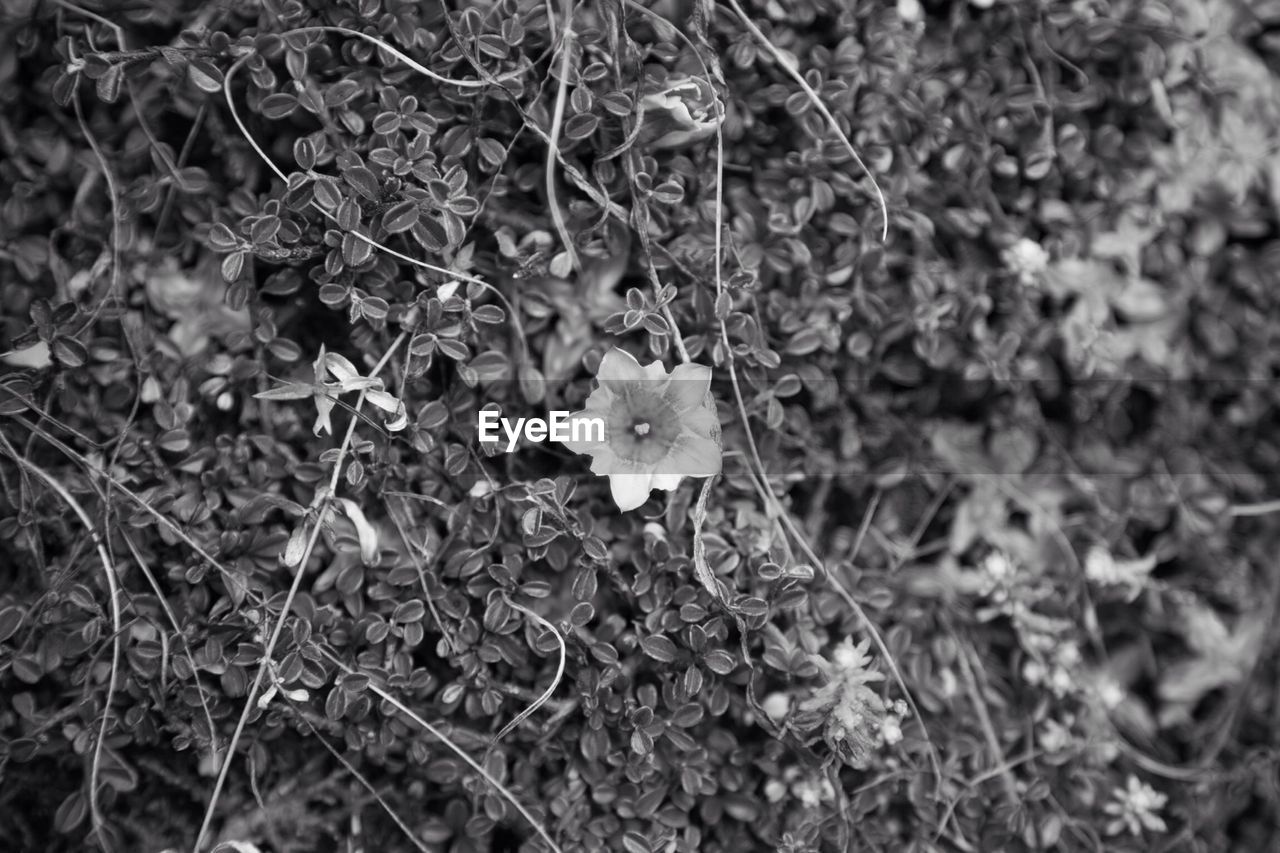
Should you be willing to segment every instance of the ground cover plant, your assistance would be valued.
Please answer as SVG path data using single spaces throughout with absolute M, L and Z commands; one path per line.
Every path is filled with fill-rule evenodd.
M 414 0 L 9 0 L 0 10 L 0 847 L 24 851 L 777 851 L 1266 850 L 1276 848 L 1280 463 L 1276 413 L 1280 293 L 1280 7 L 1246 0 L 683 0 L 566 2 Z M 555 409 L 623 419 L 625 441 L 481 441 L 480 412 L 538 418 Z

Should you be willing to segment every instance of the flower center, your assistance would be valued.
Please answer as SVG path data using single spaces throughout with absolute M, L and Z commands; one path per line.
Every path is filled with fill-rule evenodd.
M 682 427 L 679 416 L 662 394 L 660 389 L 639 383 L 619 391 L 610 412 L 606 430 L 610 446 L 616 456 L 629 464 L 645 466 L 656 465 L 670 452 L 681 433 Z

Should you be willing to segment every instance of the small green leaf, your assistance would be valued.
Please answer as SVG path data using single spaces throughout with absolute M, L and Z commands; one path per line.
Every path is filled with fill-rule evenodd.
M 215 94 L 221 91 L 223 83 L 223 76 L 221 71 L 209 61 L 201 58 L 192 59 L 188 67 L 188 76 L 195 86 L 206 93 Z
M 567 138 L 575 141 L 585 139 L 593 134 L 599 125 L 599 119 L 591 114 L 579 114 L 570 118 L 564 125 L 564 134 Z
M 260 109 L 265 117 L 275 120 L 282 119 L 292 114 L 298 106 L 298 101 L 296 97 L 287 93 L 275 93 L 263 99 Z
M 640 644 L 646 655 L 663 663 L 672 663 L 676 659 L 677 648 L 671 640 L 664 636 L 655 635 L 642 638 Z
M 221 271 L 224 281 L 229 282 L 234 282 L 239 279 L 244 269 L 246 254 L 244 251 L 238 251 L 226 256 L 221 263 Z
M 397 234 L 409 230 L 418 220 L 420 211 L 416 203 L 410 200 L 406 200 L 395 205 L 385 212 L 383 219 L 383 227 L 388 233 Z
M 315 392 L 315 386 L 307 383 L 299 383 L 295 382 L 254 394 L 255 399 L 274 400 L 285 400 L 306 399 L 312 397 Z
M 74 368 L 82 366 L 88 360 L 88 352 L 85 346 L 77 340 L 73 338 L 59 336 L 54 339 L 51 348 L 52 357 L 65 367 Z
M 371 201 L 378 201 L 380 197 L 380 183 L 372 171 L 362 166 L 354 166 L 342 171 L 342 178 L 362 196 Z
M 454 339 L 440 338 L 436 342 L 439 349 L 443 354 L 457 361 L 464 361 L 470 358 L 470 350 L 467 345 Z
M 726 676 L 733 672 L 736 667 L 736 663 L 731 655 L 723 650 L 715 649 L 709 651 L 704 655 L 703 660 L 707 667 L 717 674 L 722 676 Z
M 100 99 L 108 103 L 113 103 L 118 99 L 124 78 L 124 67 L 121 63 L 110 67 L 97 81 L 97 93 Z

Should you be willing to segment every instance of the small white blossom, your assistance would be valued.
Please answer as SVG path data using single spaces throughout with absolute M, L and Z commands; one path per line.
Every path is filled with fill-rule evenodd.
M 821 793 L 815 784 L 799 783 L 792 789 L 799 799 L 806 807 L 815 807 L 821 803 Z
M 1055 666 L 1051 672 L 1048 684 L 1053 693 L 1060 698 L 1069 694 L 1074 688 L 1075 682 L 1069 671 L 1059 666 Z
M 997 581 L 1003 581 L 1008 579 L 1015 573 L 1015 567 L 1009 556 L 1000 551 L 993 551 L 983 559 L 981 567 L 991 578 Z
M 765 783 L 764 793 L 767 800 L 772 803 L 780 802 L 787 795 L 787 786 L 782 782 L 776 779 L 772 779 Z
M 816 711 L 825 715 L 824 741 L 851 766 L 862 767 L 877 744 L 876 735 L 877 727 L 886 712 L 885 702 L 866 685 L 884 680 L 884 675 L 872 669 L 868 639 L 855 646 L 851 638 L 847 638 L 832 651 L 830 660 L 811 654 L 810 659 L 823 673 L 827 682 L 799 705 L 799 711 Z
M 1084 564 L 1086 577 L 1099 586 L 1122 587 L 1125 591 L 1126 600 L 1131 601 L 1137 597 L 1146 585 L 1157 562 L 1157 557 L 1153 554 L 1137 560 L 1118 560 L 1105 548 L 1097 544 L 1088 551 Z
M 1020 282 L 1026 286 L 1033 285 L 1048 267 L 1049 255 L 1041 245 L 1027 238 L 1022 238 L 1002 252 L 1002 259 L 1007 267 L 1018 276 Z M 991 6 L 989 2 L 985 8 Z
M 1059 752 L 1070 746 L 1072 739 L 1071 731 L 1067 726 L 1055 720 L 1050 719 L 1045 721 L 1040 731 L 1039 742 L 1041 746 L 1046 752 L 1051 754 Z
M 903 735 L 899 719 L 895 716 L 886 716 L 881 723 L 880 730 L 881 738 L 885 744 L 891 746 L 901 742 Z
M 1116 835 L 1126 830 L 1136 836 L 1141 835 L 1143 830 L 1160 833 L 1167 831 L 1167 826 L 1159 813 L 1167 801 L 1167 795 L 1159 792 L 1135 776 L 1129 775 L 1126 787 L 1114 789 L 1112 800 L 1104 806 L 1104 811 L 1115 818 L 1107 824 L 1107 834 Z
M 948 667 L 944 667 L 937 672 L 939 684 L 939 693 L 945 698 L 951 698 L 957 695 L 959 691 L 959 682 L 957 677 L 953 670 Z
M 1027 660 L 1024 664 L 1022 670 L 1023 679 L 1030 685 L 1039 685 L 1044 679 L 1046 674 L 1045 667 L 1039 662 L 1035 660 Z
M 814 777 L 806 777 L 798 780 L 791 785 L 791 793 L 806 807 L 813 808 L 824 802 L 828 802 L 834 799 L 834 790 L 829 781 L 824 778 Z
M 1107 710 L 1114 709 L 1124 701 L 1126 693 L 1126 689 L 1111 676 L 1102 676 L 1097 679 L 1094 685 L 1094 693 Z
M 832 654 L 833 661 L 845 673 L 857 670 L 863 658 L 851 643 L 846 643 L 836 647 Z

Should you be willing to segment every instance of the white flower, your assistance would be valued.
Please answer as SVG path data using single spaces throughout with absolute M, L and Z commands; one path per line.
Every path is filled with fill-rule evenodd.
M 787 790 L 787 786 L 782 782 L 776 779 L 772 779 L 766 782 L 764 789 L 764 793 L 767 800 L 772 803 L 780 802 L 786 796 Z
M 1094 685 L 1094 693 L 1107 710 L 1114 709 L 1124 701 L 1126 693 L 1125 689 L 1113 676 L 1103 675 L 1098 677 Z
M 1075 683 L 1069 671 L 1059 666 L 1055 666 L 1051 673 L 1049 681 L 1049 686 L 1053 693 L 1060 698 L 1066 696 L 1073 690 Z
M 887 716 L 881 721 L 880 732 L 884 744 L 892 746 L 900 742 L 903 738 L 903 733 L 901 728 L 899 719 L 894 716 Z
M 985 573 L 997 582 L 1010 578 L 1014 573 L 1016 568 L 1008 555 L 1000 551 L 993 551 L 983 559 L 981 567 Z
M 1032 659 L 1025 662 L 1022 669 L 1022 674 L 1025 681 L 1031 685 L 1038 685 L 1043 681 L 1046 673 L 1043 665 L 1037 661 Z
M 832 655 L 833 661 L 845 673 L 855 670 L 859 668 L 862 661 L 862 656 L 855 648 L 849 640 L 845 643 L 836 647 Z
M 613 499 L 621 511 L 635 510 L 646 502 L 652 489 L 675 490 L 684 476 L 707 477 L 720 473 L 722 462 L 720 427 L 710 390 L 711 368 L 701 365 L 679 364 L 669 374 L 659 361 L 643 366 L 628 352 L 615 348 L 604 355 L 597 372 L 598 387 L 587 398 L 585 410 L 573 414 L 570 421 L 598 419 L 606 425 L 603 440 L 574 439 L 561 442 L 573 452 L 592 455 L 591 473 L 609 477 Z
M 1071 731 L 1067 726 L 1053 719 L 1045 721 L 1040 733 L 1039 741 L 1042 748 L 1049 754 L 1060 752 L 1070 746 L 1072 739 Z
M 1082 656 L 1078 646 L 1075 642 L 1067 640 L 1062 642 L 1055 647 L 1054 654 L 1056 661 L 1061 667 L 1069 669 L 1073 668 L 1081 662 Z
M 791 792 L 806 807 L 813 808 L 825 801 L 831 801 L 834 797 L 834 790 L 829 781 L 823 778 L 807 777 L 792 783 Z
M 855 647 L 852 638 L 847 638 L 832 651 L 831 660 L 812 654 L 810 659 L 826 677 L 827 682 L 799 705 L 799 711 L 815 711 L 824 714 L 824 739 L 828 746 L 852 766 L 862 767 L 877 744 L 875 732 L 886 711 L 884 701 L 866 685 L 884 680 L 884 675 L 871 668 L 870 640 L 865 640 Z
M 1002 252 L 1002 259 L 1007 267 L 1016 274 L 1023 285 L 1030 286 L 1048 269 L 1049 256 L 1046 250 L 1039 244 L 1027 238 L 1022 238 Z
M 1117 560 L 1106 548 L 1095 544 L 1087 553 L 1084 565 L 1086 577 L 1099 586 L 1124 587 L 1127 601 L 1135 599 L 1145 586 L 1157 562 L 1155 553 L 1136 560 Z
M 959 683 L 955 672 L 948 667 L 944 667 L 937 672 L 939 684 L 939 693 L 945 698 L 951 698 L 958 694 L 959 688 Z
M 816 807 L 821 801 L 821 793 L 818 787 L 810 782 L 807 781 L 796 784 L 793 788 L 793 792 L 802 803 L 808 807 Z
M 1131 774 L 1127 781 L 1127 787 L 1114 789 L 1112 801 L 1104 805 L 1104 811 L 1115 818 L 1107 824 L 1107 834 L 1115 835 L 1127 830 L 1134 836 L 1141 835 L 1143 829 L 1153 832 L 1167 832 L 1167 826 L 1158 813 L 1167 802 L 1167 795 L 1159 792 Z

